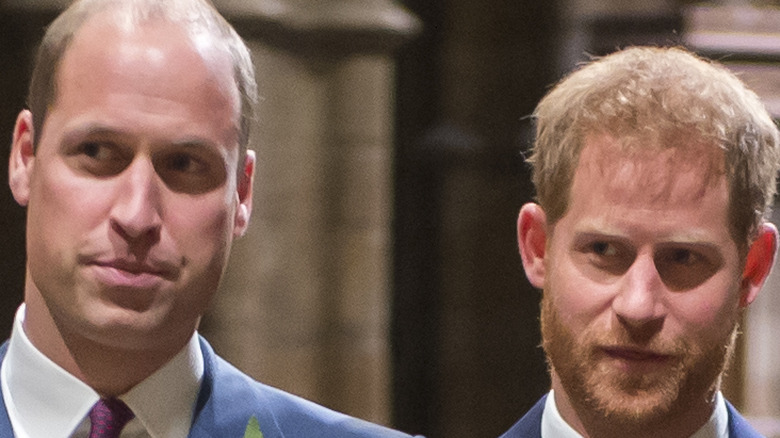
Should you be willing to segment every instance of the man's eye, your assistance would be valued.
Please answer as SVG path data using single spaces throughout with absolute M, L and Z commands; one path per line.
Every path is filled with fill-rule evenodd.
M 108 147 L 103 144 L 95 142 L 90 142 L 80 145 L 80 152 L 90 158 L 98 160 L 107 159 L 111 157 L 111 152 Z
M 681 291 L 693 288 L 705 282 L 720 269 L 722 263 L 716 253 L 708 253 L 704 254 L 698 251 L 686 248 L 665 248 L 658 251 L 654 257 L 656 268 L 664 283 L 672 290 Z
M 187 154 L 176 154 L 168 158 L 168 169 L 175 171 L 189 173 L 197 173 L 206 171 L 206 165 L 199 160 Z
M 689 250 L 683 249 L 678 249 L 676 250 L 672 250 L 668 256 L 670 262 L 676 263 L 682 265 L 686 265 L 690 266 L 700 261 L 701 257 L 695 253 Z
M 600 276 L 606 275 L 611 276 L 620 275 L 626 271 L 630 266 L 635 256 L 632 250 L 628 247 L 617 242 L 601 240 L 585 241 L 579 248 L 579 252 L 584 256 L 582 259 L 592 274 Z
M 708 259 L 697 251 L 685 248 L 669 248 L 658 251 L 655 257 L 657 264 L 661 264 L 669 266 L 675 266 L 681 269 L 689 268 L 708 263 Z
M 157 173 L 169 188 L 177 192 L 192 194 L 198 194 L 208 192 L 222 185 L 226 179 L 226 173 L 224 163 L 217 154 L 191 152 L 187 150 L 178 150 L 158 155 L 154 160 L 154 165 Z
M 104 177 L 114 175 L 120 173 L 128 164 L 130 160 L 118 147 L 110 143 L 98 142 L 89 141 L 80 144 L 75 148 L 74 153 L 70 154 L 70 159 L 74 168 L 91 175 L 99 177 Z
M 618 251 L 617 247 L 613 244 L 606 242 L 594 242 L 591 246 L 591 251 L 596 254 L 600 256 L 607 257 L 613 257 L 618 255 Z

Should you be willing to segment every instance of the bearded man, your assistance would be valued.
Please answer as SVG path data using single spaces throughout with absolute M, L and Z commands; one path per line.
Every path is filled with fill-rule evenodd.
M 543 290 L 541 321 L 543 344 L 551 372 L 552 390 L 502 437 L 590 437 L 739 438 L 760 436 L 720 394 L 720 378 L 732 352 L 740 313 L 755 299 L 772 266 L 777 245 L 777 229 L 765 219 L 775 193 L 778 164 L 778 130 L 758 97 L 725 68 L 680 49 L 636 47 L 620 51 L 591 63 L 567 77 L 546 95 L 536 108 L 537 136 L 530 159 L 539 202 L 523 205 L 518 218 L 518 244 L 528 281 Z

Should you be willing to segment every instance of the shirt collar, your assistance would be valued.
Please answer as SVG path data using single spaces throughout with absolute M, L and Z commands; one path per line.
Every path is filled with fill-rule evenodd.
M 715 408 L 708 422 L 690 438 L 729 438 L 728 425 L 728 411 L 726 405 L 725 400 L 720 391 L 719 390 L 716 394 Z
M 87 385 L 60 367 L 44 355 L 30 342 L 23 329 L 25 304 L 21 305 L 16 315 L 7 353 L 0 371 L 0 385 L 15 435 L 22 438 L 45 436 L 53 438 L 67 438 L 80 425 L 92 407 L 99 400 L 99 395 Z M 189 431 L 193 412 L 204 370 L 204 362 L 197 335 L 195 333 L 186 346 L 170 361 L 152 375 L 120 397 L 135 413 L 136 419 L 152 437 L 186 437 Z
M 542 438 L 582 438 L 582 436 L 577 432 L 563 419 L 558 410 L 555 402 L 554 391 L 551 390 L 545 402 L 545 406 L 542 415 Z
M 197 335 L 193 335 L 188 344 L 174 358 L 148 378 L 120 397 L 131 409 L 152 437 L 187 437 L 191 425 L 193 412 L 204 372 L 204 360 Z
M 577 432 L 563 419 L 558 410 L 555 402 L 554 391 L 551 390 L 546 400 L 544 409 L 542 415 L 542 438 L 582 438 L 582 436 Z M 720 392 L 716 393 L 715 408 L 710 418 L 691 438 L 728 438 L 728 412 L 726 407 L 725 400 Z

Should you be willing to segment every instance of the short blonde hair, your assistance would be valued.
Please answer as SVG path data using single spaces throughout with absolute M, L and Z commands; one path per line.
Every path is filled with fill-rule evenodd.
M 759 98 L 725 67 L 703 59 L 681 48 L 634 47 L 617 52 L 588 64 L 571 74 L 554 87 L 539 103 L 534 114 L 536 123 L 536 139 L 529 160 L 538 201 L 547 214 L 548 224 L 555 224 L 567 211 L 573 177 L 585 138 L 590 134 L 606 134 L 618 139 L 622 145 L 657 147 L 680 147 L 680 142 L 674 140 L 682 135 L 723 149 L 725 157 L 725 169 L 730 191 L 730 216 L 732 236 L 740 247 L 745 247 L 765 217 L 776 193 L 776 176 L 780 159 L 778 129 Z

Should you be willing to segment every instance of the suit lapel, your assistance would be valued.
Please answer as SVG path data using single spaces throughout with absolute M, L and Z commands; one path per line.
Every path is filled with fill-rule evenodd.
M 546 395 L 509 430 L 499 438 L 536 438 L 541 437 L 541 423 L 544 406 L 547 395 Z M 726 400 L 728 415 L 729 438 L 765 438 L 761 434 L 757 432 L 737 410 Z
M 0 396 L 0 438 L 13 438 L 13 429 L 10 422 L 5 404 L 4 397 Z M 0 369 L 2 366 L 2 361 L 4 361 L 8 346 L 8 342 L 6 340 L 0 347 Z
M 194 414 L 193 422 L 189 436 L 191 438 L 233 437 L 239 438 L 243 437 L 248 423 L 253 416 L 258 419 L 264 438 L 284 438 L 271 411 L 267 407 L 271 405 L 262 399 L 262 394 L 249 388 L 248 381 L 235 370 L 222 364 L 206 341 L 201 338 L 200 343 L 204 358 L 204 375 Z M 0 438 L 14 438 L 13 431 L 3 397 L 0 397 Z M 0 368 L 7 352 L 8 341 L 0 345 Z
M 242 438 L 251 418 L 255 417 L 258 421 L 264 438 L 284 438 L 273 413 L 268 407 L 272 405 L 266 401 L 263 394 L 250 386 L 250 382 L 239 372 L 217 357 L 210 346 L 204 339 L 200 338 L 201 348 L 204 359 L 204 376 L 197 402 L 189 438 L 235 437 Z
M 764 436 L 757 432 L 737 410 L 726 400 L 727 412 L 728 410 L 729 438 L 764 438 Z
M 541 438 L 541 428 L 542 416 L 547 397 L 549 395 L 545 394 L 524 416 L 499 438 Z

